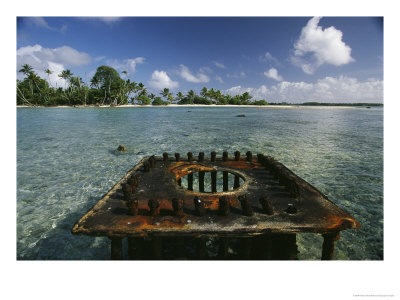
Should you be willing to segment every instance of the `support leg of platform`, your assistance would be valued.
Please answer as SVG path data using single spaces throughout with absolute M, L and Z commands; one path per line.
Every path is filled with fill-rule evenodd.
M 332 233 L 324 234 L 322 235 L 324 239 L 322 247 L 322 255 L 321 260 L 333 260 L 334 256 L 334 244 L 340 237 L 340 232 L 336 232 Z
M 206 243 L 206 238 L 204 237 L 199 237 L 197 238 L 196 239 L 196 251 L 198 259 L 205 259 L 207 254 Z
M 161 238 L 159 237 L 153 237 L 151 243 L 152 241 L 152 250 L 153 258 L 156 259 L 161 259 L 162 257 L 162 245 Z
M 252 247 L 252 238 L 250 237 L 240 238 L 241 254 L 241 258 L 245 260 L 246 260 L 250 259 L 251 255 Z
M 175 245 L 176 249 L 176 259 L 181 260 L 185 259 L 185 247 L 184 238 L 182 237 L 178 237 L 177 236 Z
M 111 243 L 111 260 L 121 260 L 123 259 L 122 244 L 122 238 L 116 237 L 112 237 L 111 239 L 110 237 Z
M 219 238 L 219 242 L 218 255 L 219 259 L 227 259 L 228 255 L 228 242 L 229 242 L 227 237 L 221 237 Z
M 141 258 L 142 254 L 142 249 L 143 239 L 141 238 L 128 237 L 128 256 L 130 260 L 136 260 Z

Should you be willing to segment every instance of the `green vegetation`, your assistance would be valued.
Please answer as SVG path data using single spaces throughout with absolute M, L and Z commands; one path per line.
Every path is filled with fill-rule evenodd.
M 179 92 L 174 96 L 168 88 L 164 88 L 157 97 L 154 93 L 148 93 L 146 88 L 143 83 L 137 83 L 128 79 L 124 80 L 114 68 L 107 66 L 99 66 L 89 85 L 83 81 L 81 77 L 75 75 L 69 70 L 63 70 L 58 76 L 66 81 L 66 87 L 53 87 L 49 76 L 54 72 L 49 69 L 44 70 L 48 77 L 47 81 L 39 77 L 30 65 L 26 64 L 18 71 L 25 75 L 24 80 L 17 80 L 17 105 L 38 106 L 57 106 L 61 105 L 74 106 L 81 106 L 92 105 L 97 106 L 104 105 L 115 106 L 127 104 L 150 105 L 167 105 L 173 103 L 179 104 L 228 105 L 290 105 L 313 106 L 364 106 L 368 107 L 377 106 L 383 106 L 383 103 L 331 103 L 309 102 L 298 104 L 294 104 L 285 102 L 277 103 L 268 102 L 265 100 L 257 100 L 251 101 L 252 97 L 248 92 L 236 96 L 224 95 L 220 90 L 208 89 L 204 86 L 198 95 L 192 89 L 185 94 Z M 122 71 L 123 78 L 129 73 Z
M 263 100 L 254 101 L 250 101 L 251 95 L 247 92 L 236 96 L 224 95 L 220 90 L 208 89 L 204 86 L 198 96 L 195 91 L 191 90 L 185 94 L 178 92 L 175 97 L 168 88 L 164 88 L 157 97 L 154 93 L 148 93 L 146 88 L 143 83 L 137 83 L 128 79 L 124 80 L 114 68 L 107 66 L 101 66 L 97 68 L 95 75 L 91 79 L 89 85 L 83 81 L 81 77 L 75 75 L 69 70 L 63 70 L 58 76 L 66 81 L 66 87 L 52 87 L 50 76 L 54 72 L 49 69 L 43 70 L 47 74 L 48 80 L 41 79 L 29 64 L 25 64 L 19 71 L 25 75 L 24 80 L 17 80 L 17 105 L 38 106 L 49 106 L 68 105 L 66 106 L 106 105 L 115 106 L 127 104 L 150 105 L 167 105 L 172 103 L 183 104 L 202 104 L 209 105 L 213 104 L 222 105 L 228 104 L 239 105 L 268 105 L 267 101 Z M 126 76 L 127 72 L 122 70 L 121 74 Z

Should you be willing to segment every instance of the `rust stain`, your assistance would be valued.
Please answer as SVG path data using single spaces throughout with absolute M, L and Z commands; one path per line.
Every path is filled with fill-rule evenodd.
M 336 215 L 329 214 L 326 217 L 329 223 L 327 227 L 329 229 L 334 229 L 343 230 L 351 228 L 361 228 L 361 224 L 352 218 L 340 217 Z
M 210 172 L 215 171 L 215 169 L 210 167 L 209 167 L 199 164 L 187 162 L 173 162 L 175 163 L 171 163 L 171 165 L 168 169 L 168 171 L 173 173 L 174 174 L 176 179 L 178 179 L 190 173 L 198 172 L 201 171 L 205 171 Z
M 256 162 L 251 162 L 245 161 L 241 160 L 243 161 L 229 161 L 223 162 L 223 166 L 224 165 L 234 168 L 252 170 L 250 169 L 255 169 L 260 167 L 260 164 Z
M 202 199 L 205 209 L 212 210 L 218 210 L 219 208 L 219 197 L 215 197 L 211 196 L 212 197 L 206 197 Z M 237 199 L 234 197 L 229 197 L 230 202 L 230 206 L 233 207 L 237 206 Z

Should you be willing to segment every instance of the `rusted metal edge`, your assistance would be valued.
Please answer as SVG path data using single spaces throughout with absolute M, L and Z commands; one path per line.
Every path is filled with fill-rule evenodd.
M 278 168 L 282 169 L 284 173 L 288 174 L 295 179 L 296 184 L 301 188 L 308 190 L 310 193 L 319 195 L 335 207 L 336 207 L 342 210 L 342 213 L 345 213 L 349 219 L 343 219 L 343 224 L 335 228 L 336 229 L 331 231 L 333 232 L 336 230 L 352 229 L 361 228 L 361 224 L 357 221 L 352 216 L 342 209 L 335 203 L 330 200 L 327 196 L 311 184 L 296 174 L 284 165 L 276 160 L 270 156 L 266 156 L 262 154 L 257 154 L 258 158 L 262 157 L 258 161 L 262 164 L 267 168 Z
M 122 177 L 120 181 L 119 181 L 107 192 L 101 197 L 101 199 L 92 206 L 74 225 L 71 231 L 74 234 L 84 234 L 86 233 L 81 233 L 82 231 L 79 226 L 79 224 L 96 211 L 96 207 L 98 207 L 102 205 L 109 197 L 112 193 L 116 192 L 116 190 L 120 189 L 122 184 L 126 182 L 128 178 L 132 176 L 134 172 L 138 171 L 144 164 L 146 162 L 150 159 L 150 156 L 146 156 L 140 160 L 138 164 L 137 164 L 132 168 Z

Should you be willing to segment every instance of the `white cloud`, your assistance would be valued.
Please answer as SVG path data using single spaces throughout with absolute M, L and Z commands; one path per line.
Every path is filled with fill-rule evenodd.
M 372 80 L 361 82 L 354 78 L 342 76 L 337 78 L 333 77 L 326 77 L 314 83 L 298 82 L 290 82 L 284 81 L 270 87 L 263 85 L 258 88 L 253 88 L 238 86 L 232 87 L 224 92 L 233 95 L 248 92 L 256 99 L 265 99 L 270 102 L 283 102 L 283 101 L 295 103 L 310 102 L 332 102 L 336 103 L 345 102 L 383 102 L 383 80 Z
M 44 48 L 40 45 L 37 44 L 33 46 L 20 47 L 17 51 L 17 71 L 25 64 L 29 64 L 37 73 L 42 78 L 48 80 L 48 75 L 43 71 L 48 68 L 54 73 L 50 75 L 50 82 L 53 86 L 64 87 L 65 85 L 65 81 L 57 76 L 63 70 L 72 66 L 77 66 L 89 64 L 92 58 L 89 55 L 68 46 L 64 46 L 57 48 L 49 49 L 51 48 Z M 23 74 L 18 72 L 17 77 L 19 79 L 23 79 Z
M 136 57 L 138 58 L 128 59 L 124 59 L 122 62 L 118 60 L 107 60 L 106 63 L 117 70 L 121 72 L 122 71 L 128 71 L 128 73 L 135 73 L 137 64 L 141 64 L 144 63 L 145 59 L 146 58 L 140 57 Z
M 109 24 L 109 25 L 117 22 L 120 21 L 121 17 L 99 17 L 98 19 L 107 24 Z
M 200 72 L 195 75 L 190 72 L 190 71 L 185 65 L 181 64 L 180 66 L 179 75 L 184 79 L 189 82 L 196 83 L 205 83 L 209 81 L 210 79 L 208 76 Z
M 199 72 L 204 73 L 209 73 L 209 74 L 213 73 L 213 70 L 211 68 L 207 67 L 201 67 L 200 69 L 199 67 Z
M 229 78 L 244 78 L 246 77 L 246 73 L 242 71 L 240 73 L 234 72 L 236 73 L 230 73 L 226 74 L 226 77 Z
M 279 66 L 281 65 L 278 59 L 272 56 L 270 52 L 266 52 L 265 55 L 260 57 L 259 60 L 263 62 L 272 62 L 277 65 Z
M 216 61 L 213 61 L 213 63 L 214 63 L 216 67 L 224 69 L 227 67 L 225 65 Z
M 216 75 L 215 79 L 220 83 L 222 84 L 224 82 L 222 78 L 220 76 Z
M 277 69 L 274 68 L 270 68 L 268 71 L 264 72 L 264 75 L 269 78 L 279 81 L 282 81 L 283 80 L 282 76 L 278 75 L 278 73 Z
M 159 90 L 161 90 L 165 88 L 169 88 L 171 89 L 179 87 L 179 83 L 170 79 L 170 78 L 165 71 L 161 71 L 155 70 L 152 74 L 151 79 L 148 83 L 150 87 Z
M 94 22 L 100 21 L 101 22 L 111 26 L 114 24 L 118 23 L 122 18 L 123 17 L 80 17 L 78 18 L 84 21 L 93 22 Z
M 318 25 L 320 17 L 314 17 L 308 21 L 307 25 L 303 28 L 300 36 L 294 45 L 294 53 L 290 58 L 293 64 L 301 68 L 306 74 L 313 74 L 318 67 L 324 64 L 329 64 L 338 66 L 350 63 L 355 60 L 351 56 L 351 48 L 342 41 L 342 37 L 343 35 L 341 31 L 332 26 L 325 29 Z
M 43 17 L 26 17 L 25 20 L 28 24 L 41 28 L 42 28 L 63 33 L 66 31 L 67 27 L 68 26 L 64 25 L 59 28 L 51 26 L 48 23 Z

